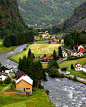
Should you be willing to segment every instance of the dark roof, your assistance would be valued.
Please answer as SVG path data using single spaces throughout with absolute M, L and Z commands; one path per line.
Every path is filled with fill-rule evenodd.
M 19 70 L 19 72 L 18 70 L 16 74 L 15 72 L 15 76 L 18 76 L 19 77 L 23 75 L 24 74 L 26 74 L 24 72 Z
M 8 67 L 2 66 L 0 69 L 1 70 L 11 70 L 7 68 Z

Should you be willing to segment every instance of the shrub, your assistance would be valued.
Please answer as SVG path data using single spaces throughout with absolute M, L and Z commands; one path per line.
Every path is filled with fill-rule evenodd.
M 78 81 L 75 75 L 73 80 Z
M 61 71 L 66 71 L 67 69 L 67 67 L 63 67 L 62 66 Z
M 4 84 L 3 83 L 3 81 L 0 81 L 0 85 Z
M 58 72 L 56 72 L 56 76 L 59 77 L 60 77 L 60 73 Z
M 48 70 L 50 71 L 48 72 L 50 77 L 57 77 L 57 75 L 58 69 L 56 67 L 52 67 Z
M 72 77 L 68 76 L 69 77 L 67 78 L 72 80 Z
M 41 85 L 37 88 L 41 89 L 45 88 Z
M 11 83 L 11 78 L 9 77 L 7 77 L 4 81 L 5 84 L 7 84 Z
M 25 51 L 27 49 L 25 48 L 22 50 Z
M 46 93 L 49 94 L 50 93 L 49 90 L 46 90 Z
M 62 72 L 60 75 L 61 78 L 64 78 L 64 74 Z

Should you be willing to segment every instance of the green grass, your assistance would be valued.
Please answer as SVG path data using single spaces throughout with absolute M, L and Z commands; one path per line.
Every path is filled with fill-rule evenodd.
M 70 70 L 66 70 L 70 72 L 70 74 L 80 77 L 86 79 L 86 74 L 83 73 L 83 71 L 78 71 Z M 65 70 L 65 72 L 66 72 L 66 71 Z
M 75 64 L 78 63 L 79 63 L 83 66 L 85 64 L 86 60 L 86 58 L 80 58 L 82 59 L 71 60 L 67 61 L 69 60 L 61 62 L 59 65 L 60 68 L 65 66 L 66 67 L 68 68 L 66 69 L 70 69 L 71 68 L 71 64 L 73 64 L 75 68 Z
M 70 70 L 71 68 L 71 64 L 73 64 L 75 69 L 75 65 L 77 63 L 79 63 L 83 66 L 85 64 L 86 60 L 86 58 L 80 58 L 82 59 L 71 60 L 67 61 L 69 60 L 61 62 L 59 65 L 60 68 L 65 67 L 63 66 L 67 67 L 67 71 L 71 72 L 70 73 L 70 74 L 78 76 L 86 79 L 86 75 L 82 72 L 84 71 L 80 71 Z
M 49 63 L 42 63 L 43 68 L 46 68 L 48 64 Z
M 16 61 L 14 62 L 18 62 L 20 57 L 21 57 L 22 59 L 25 54 L 27 57 L 28 53 L 30 47 L 31 48 L 31 52 L 34 53 L 35 56 L 40 56 L 40 57 L 44 55 L 44 52 L 46 52 L 48 57 L 48 54 L 50 57 L 51 53 L 52 55 L 54 50 L 58 51 L 58 47 L 62 45 L 60 44 L 48 44 L 44 43 L 46 44 L 41 43 L 43 44 L 37 43 L 39 44 L 30 44 L 26 50 L 16 54 L 8 57 L 10 59 Z M 44 40 L 44 42 L 45 42 L 45 41 Z
M 32 95 L 28 96 L 25 97 L 25 96 L 20 97 L 16 96 L 18 97 L 14 96 L 16 97 L 12 96 L 1 96 L 0 99 L 0 107 L 50 107 L 54 106 L 50 101 L 47 95 L 45 95 L 44 89 L 38 89 L 34 88 L 34 93 Z
M 16 47 L 17 46 L 12 46 L 8 48 L 4 47 L 3 44 L 3 40 L 0 40 L 0 54 L 5 53 L 9 51 L 13 51 Z

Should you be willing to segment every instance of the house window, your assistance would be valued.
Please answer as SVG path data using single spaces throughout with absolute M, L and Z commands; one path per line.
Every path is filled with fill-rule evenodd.
M 31 88 L 26 88 L 26 90 L 30 89 Z

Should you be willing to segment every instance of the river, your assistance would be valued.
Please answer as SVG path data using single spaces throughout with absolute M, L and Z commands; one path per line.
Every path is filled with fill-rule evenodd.
M 48 78 L 48 82 L 47 80 L 44 84 L 44 88 L 50 90 L 50 92 L 49 97 L 52 103 L 57 107 L 86 107 L 86 85 L 82 83 L 73 81 L 71 80 L 66 79 L 68 78 L 52 78 L 48 76 L 47 76 Z M 15 63 L 15 62 L 8 59 L 6 58 L 9 56 L 20 52 L 28 45 L 26 44 L 22 45 L 21 45 L 17 47 L 14 51 L 6 52 L 8 53 L 2 54 L 0 56 L 0 61 L 2 65 L 10 64 L 11 66 L 16 67 L 18 66 L 18 63 Z
M 27 44 L 23 44 L 25 45 L 20 45 L 15 48 L 14 51 L 10 51 L 6 53 L 0 55 L 0 61 L 2 65 L 2 66 L 8 64 L 9 64 L 17 70 L 18 63 L 15 62 L 8 59 L 7 60 L 8 56 L 10 56 L 20 52 L 25 48 L 26 48 Z

